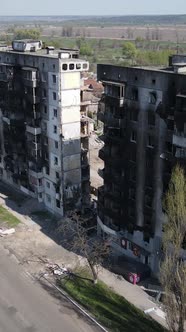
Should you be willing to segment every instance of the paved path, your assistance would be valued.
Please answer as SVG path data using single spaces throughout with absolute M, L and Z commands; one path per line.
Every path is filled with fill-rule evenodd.
M 72 310 L 69 305 L 62 300 L 57 299 L 53 297 L 36 282 L 35 282 L 27 276 L 22 267 L 17 264 L 13 258 L 8 256 L 7 252 L 0 247 L 0 332 L 58 332 L 56 331 L 65 332 L 95 332 L 96 328 L 92 326 Z
M 33 253 L 41 257 L 47 257 L 53 262 L 60 264 L 62 263 L 66 266 L 72 268 L 80 264 L 84 264 L 84 259 L 82 260 L 80 256 L 66 250 L 61 246 L 59 245 L 43 232 L 42 228 L 27 215 L 26 211 L 30 212 L 30 210 L 35 208 L 35 199 L 28 199 L 22 206 L 20 210 L 17 206 L 11 199 L 7 199 L 6 194 L 0 193 L 0 204 L 3 204 L 5 208 L 8 208 L 12 214 L 19 218 L 22 222 L 17 228 L 15 234 L 11 237 L 6 237 L 1 240 L 2 245 L 15 255 L 20 261 L 24 258 L 32 257 Z M 147 294 L 139 286 L 135 286 L 123 279 L 119 280 L 116 275 L 102 268 L 98 277 L 116 292 L 126 298 L 130 302 L 140 309 L 145 310 L 155 307 L 159 310 L 157 305 L 153 303 Z M 41 264 L 30 263 L 25 267 L 32 273 L 38 273 L 41 269 Z M 165 319 L 160 316 L 157 312 L 151 312 L 150 316 L 163 325 L 166 325 Z M 0 182 L 0 190 L 2 185 Z M 29 208 L 27 211 L 28 205 L 29 203 Z

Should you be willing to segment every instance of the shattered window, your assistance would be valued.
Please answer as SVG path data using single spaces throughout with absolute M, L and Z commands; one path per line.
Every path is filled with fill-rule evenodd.
M 68 69 L 68 65 L 67 64 L 63 64 L 62 67 L 62 69 L 66 71 Z
M 150 92 L 149 95 L 149 103 L 152 104 L 156 104 L 157 98 L 156 92 Z

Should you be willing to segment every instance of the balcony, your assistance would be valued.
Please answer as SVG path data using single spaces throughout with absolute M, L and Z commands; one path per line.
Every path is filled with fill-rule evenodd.
M 81 172 L 82 177 L 82 181 L 88 181 L 90 178 L 90 170 L 88 165 L 87 167 L 82 169 L 82 174 Z
M 98 105 L 97 119 L 102 122 L 104 122 L 105 112 L 105 105 L 104 101 L 100 101 Z
M 89 100 L 81 100 L 80 105 L 81 106 L 86 106 L 91 105 L 91 101 Z
M 32 141 L 33 142 L 27 142 L 29 143 L 29 147 L 35 151 L 40 151 L 41 149 L 41 143 Z
M 28 125 L 26 127 L 26 131 L 31 134 L 34 135 L 40 135 L 41 133 L 41 128 L 39 127 Z
M 33 178 L 41 179 L 43 176 L 43 174 L 40 169 L 35 168 L 37 167 L 33 168 L 35 167 L 30 167 L 29 170 L 29 175 L 35 177 Z
M 104 141 L 107 142 L 112 142 L 117 144 L 121 142 L 124 138 L 122 131 L 122 129 L 121 128 L 113 127 L 108 127 L 106 132 L 104 136 Z
M 55 197 L 57 200 L 61 200 L 61 194 L 60 193 L 56 193 Z
M 175 153 L 175 157 L 180 159 L 184 159 L 185 161 L 186 157 L 186 149 L 182 148 L 177 148 Z
M 119 222 L 121 218 L 120 215 L 120 209 L 119 207 L 116 209 L 109 207 L 106 208 L 105 206 L 103 211 L 105 215 L 106 216 L 107 216 L 112 219 L 117 219 Z
M 23 81 L 25 86 L 33 88 L 36 88 L 38 84 L 38 80 L 36 79 L 32 79 L 24 78 Z
M 116 154 L 116 153 L 111 155 L 111 154 L 108 149 L 107 150 L 104 146 L 101 150 L 100 148 L 99 154 L 99 158 L 103 160 L 106 164 L 111 166 L 112 167 L 118 167 L 122 168 L 123 166 L 123 161 L 124 161 L 122 156 L 120 154 Z M 104 175 L 104 179 L 105 177 L 107 175 Z
M 44 188 L 41 184 L 39 187 L 39 185 L 34 188 L 36 188 L 36 192 L 39 193 L 40 193 L 44 192 Z
M 176 131 L 175 133 L 174 131 L 173 138 L 173 145 L 174 145 L 178 146 L 182 148 L 186 148 L 186 133 L 182 132 L 180 132 Z
M 98 153 L 99 158 L 103 160 L 104 162 L 105 158 L 105 148 L 101 148 L 99 151 L 99 155 Z
M 111 201 L 115 201 L 116 203 L 120 201 L 122 197 L 122 195 L 120 191 L 119 190 L 117 191 L 108 191 L 105 193 L 105 197 L 109 199 Z
M 8 80 L 7 77 L 7 74 L 5 73 L 0 73 L 0 81 L 5 82 L 9 81 Z
M 33 88 L 37 86 L 37 70 L 33 67 L 28 67 L 24 66 L 26 67 L 22 67 L 22 76 L 21 74 L 24 83 L 25 85 Z
M 110 105 L 113 106 L 120 108 L 124 106 L 124 97 L 113 96 L 109 95 L 105 95 L 105 103 Z
M 87 156 L 86 158 L 82 158 L 81 161 L 81 168 L 85 168 L 89 166 L 89 162 Z
M 186 95 L 181 94 L 177 94 L 176 97 L 176 112 L 181 113 L 182 113 L 186 112 Z
M 102 178 L 104 179 L 104 171 L 105 169 L 104 168 L 102 169 L 99 168 L 98 171 L 98 175 Z
M 25 96 L 29 103 L 30 102 L 32 104 L 36 104 L 40 103 L 41 100 L 39 96 L 34 95 L 27 93 L 29 94 L 25 94 Z
M 103 205 L 104 205 L 104 186 L 102 186 L 98 188 L 98 202 Z
M 2 118 L 4 122 L 6 122 L 9 126 L 10 124 L 10 120 L 7 116 L 3 116 Z

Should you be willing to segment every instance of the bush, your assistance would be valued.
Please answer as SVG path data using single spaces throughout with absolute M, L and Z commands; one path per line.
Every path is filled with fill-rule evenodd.
M 36 40 L 41 38 L 40 30 L 36 29 L 28 29 L 30 30 L 24 29 L 19 29 L 14 32 L 14 39 L 31 39 Z

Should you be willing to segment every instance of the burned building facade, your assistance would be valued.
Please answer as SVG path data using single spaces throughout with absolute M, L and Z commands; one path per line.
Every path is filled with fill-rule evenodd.
M 103 171 L 104 185 L 99 188 L 98 203 L 98 233 L 110 240 L 113 248 L 118 253 L 127 255 L 150 266 L 155 275 L 158 271 L 161 251 L 162 226 L 165 219 L 162 206 L 163 193 L 167 190 L 173 165 L 178 162 L 186 167 L 186 56 L 176 55 L 170 58 L 169 68 L 157 69 L 130 67 L 121 67 L 109 65 L 98 65 L 98 78 L 104 85 L 104 92 L 99 106 L 98 117 L 104 124 L 104 147 L 100 150 L 99 157 L 104 160 L 104 167 Z
M 88 70 L 89 63 L 78 58 L 80 53 L 76 50 L 65 49 L 55 50 L 52 46 L 42 50 L 42 41 L 14 41 L 11 48 L 0 50 L 0 176 L 2 180 L 12 185 L 41 202 L 51 211 L 64 215 L 67 210 L 82 207 L 83 197 L 87 197 L 89 182 L 89 176 L 84 177 L 85 162 L 88 145 L 84 149 L 84 143 L 81 139 L 81 119 L 80 106 L 81 72 Z M 87 194 L 83 193 L 84 188 Z

